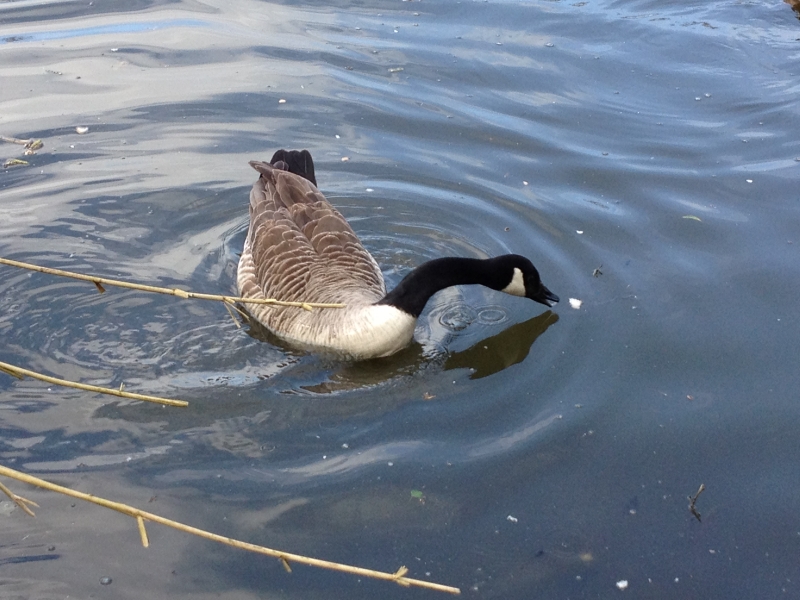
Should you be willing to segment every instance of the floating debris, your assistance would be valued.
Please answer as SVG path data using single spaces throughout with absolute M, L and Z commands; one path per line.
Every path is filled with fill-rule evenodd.
M 576 309 L 580 309 L 583 301 L 575 298 L 569 298 L 569 301 L 571 308 Z
M 22 145 L 25 147 L 24 155 L 31 155 L 35 153 L 35 151 L 40 149 L 45 145 L 41 139 L 22 139 L 0 135 L 0 141 Z
M 601 270 L 603 265 L 601 263 L 601 265 L 593 270 L 593 274 L 592 272 L 593 277 L 598 277 L 603 274 L 602 270 Z
M 404 68 L 400 67 L 396 67 L 394 68 L 390 68 L 388 69 L 389 73 L 395 73 L 404 71 Z
M 626 580 L 621 580 L 616 582 L 616 585 L 618 589 L 623 590 L 627 589 L 628 585 L 628 581 Z
M 75 130 L 77 134 L 84 134 L 88 133 L 89 129 L 88 127 L 84 126 L 77 126 Z
M 10 158 L 3 163 L 3 167 L 6 168 L 17 166 L 28 166 L 29 164 L 27 161 L 19 159 L 14 158 Z
M 519 519 L 511 515 L 507 515 L 507 520 L 513 523 L 517 523 Z
M 286 103 L 286 99 L 279 99 L 278 103 L 280 104 L 284 104 Z
M 705 489 L 704 484 L 701 484 L 698 490 L 694 496 L 687 497 L 688 500 L 690 500 L 689 509 L 698 521 L 701 522 L 701 514 L 697 511 L 696 506 L 696 502 L 700 495 Z
M 681 218 L 686 219 L 688 219 L 695 220 L 699 222 L 703 222 L 702 221 L 699 217 L 692 215 L 685 215 Z

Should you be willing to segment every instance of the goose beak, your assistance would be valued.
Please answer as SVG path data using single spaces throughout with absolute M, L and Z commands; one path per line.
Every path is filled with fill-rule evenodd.
M 559 297 L 553 293 L 547 288 L 542 284 L 540 288 L 536 293 L 529 296 L 528 297 L 533 300 L 549 307 L 553 306 L 559 302 Z

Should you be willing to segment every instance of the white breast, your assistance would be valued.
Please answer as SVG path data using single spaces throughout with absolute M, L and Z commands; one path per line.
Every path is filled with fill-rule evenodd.
M 406 346 L 412 339 L 416 323 L 416 318 L 392 306 L 391 305 L 354 306 L 342 309 L 326 309 L 321 319 L 319 310 L 304 314 L 293 322 L 290 331 L 282 331 L 278 334 L 292 345 L 311 350 L 332 353 L 344 358 L 361 360 L 391 355 Z

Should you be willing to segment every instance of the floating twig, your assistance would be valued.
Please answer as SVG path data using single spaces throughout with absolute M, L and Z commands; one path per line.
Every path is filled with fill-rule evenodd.
M 178 288 L 166 288 L 135 283 L 76 273 L 17 261 L 0 257 L 0 264 L 21 268 L 38 272 L 92 282 L 102 294 L 103 290 L 102 285 L 106 285 L 175 296 L 186 299 L 190 298 L 224 302 L 230 304 L 238 303 L 247 304 L 262 304 L 286 307 L 295 307 L 310 311 L 316 308 L 344 308 L 346 304 L 336 303 L 323 303 L 284 301 L 268 298 L 261 299 L 209 294 L 186 291 Z
M 276 550 L 237 540 L 183 524 L 133 507 L 61 486 L 0 465 L 0 474 L 32 485 L 102 506 L 132 517 L 138 521 L 140 534 L 145 545 L 144 521 L 151 521 L 188 533 L 237 548 L 277 558 L 286 570 L 291 572 L 290 562 L 298 563 L 316 567 L 348 573 L 364 577 L 392 581 L 405 587 L 414 586 L 460 595 L 460 588 L 404 577 L 409 570 L 403 566 L 394 573 L 388 573 L 304 556 Z M 19 498 L 8 491 L 7 493 L 12 499 Z
M 691 501 L 688 507 L 691 512 L 696 518 L 701 523 L 701 514 L 697 510 L 695 505 L 697 500 L 700 495 L 705 489 L 704 484 L 701 484 L 698 490 L 694 496 L 687 497 L 687 499 Z
M 22 139 L 0 135 L 0 141 L 22 145 L 25 147 L 24 155 L 29 155 L 34 154 L 36 150 L 38 150 L 44 146 L 42 139 Z
M 4 372 L 12 376 L 22 379 L 27 376 L 36 379 L 49 383 L 61 386 L 120 397 L 172 406 L 183 407 L 188 406 L 188 402 L 181 400 L 176 400 L 128 392 L 123 391 L 123 385 L 121 384 L 119 389 L 114 389 L 79 383 L 44 375 L 40 373 L 12 365 L 4 362 L 0 362 L 0 371 Z
M 35 502 L 14 494 L 10 489 L 0 482 L 0 490 L 4 493 L 22 510 L 31 517 L 35 517 L 35 513 L 27 506 L 30 505 L 38 507 L 39 505 Z

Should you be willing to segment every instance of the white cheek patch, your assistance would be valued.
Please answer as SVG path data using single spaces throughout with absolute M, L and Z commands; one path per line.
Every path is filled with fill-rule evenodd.
M 502 291 L 508 294 L 525 297 L 526 293 L 523 274 L 519 268 L 514 268 L 513 276 L 511 281 Z

